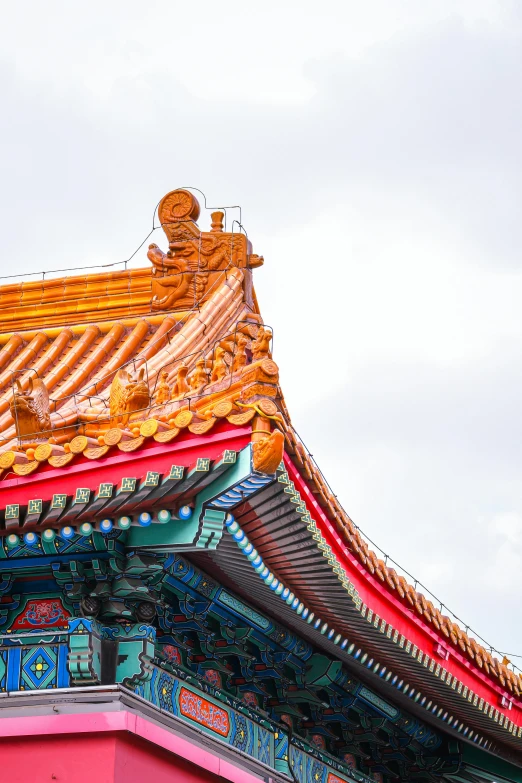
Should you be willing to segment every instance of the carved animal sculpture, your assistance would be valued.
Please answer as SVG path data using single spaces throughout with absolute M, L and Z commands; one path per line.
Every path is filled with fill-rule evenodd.
M 246 347 L 248 343 L 248 338 L 243 334 L 239 333 L 236 340 L 236 345 L 234 355 L 232 371 L 234 373 L 242 369 L 246 365 L 247 361 Z
M 29 377 L 28 388 L 24 391 L 20 382 L 16 380 L 12 399 L 10 403 L 10 411 L 15 424 L 18 437 L 24 440 L 41 440 L 41 433 L 50 430 L 51 426 L 49 397 L 47 389 L 43 381 L 38 378 Z
M 152 272 L 153 278 L 153 297 L 151 304 L 153 310 L 167 309 L 176 301 L 186 295 L 189 289 L 193 276 L 189 269 L 188 261 L 184 256 L 190 254 L 191 248 L 179 251 L 179 255 L 171 255 L 163 253 L 159 247 L 154 243 L 149 246 L 147 255 L 153 266 Z M 165 295 L 159 297 L 158 292 Z
M 272 338 L 272 334 L 270 330 L 260 325 L 256 339 L 252 342 L 253 360 L 255 362 L 270 356 L 270 342 Z
M 209 284 L 211 273 L 222 271 L 231 266 L 244 267 L 246 263 L 245 246 L 246 238 L 242 235 L 191 234 L 184 228 L 179 231 L 175 229 L 169 230 L 170 237 L 169 250 L 166 254 L 154 243 L 149 246 L 147 255 L 153 266 L 152 273 L 152 309 L 157 310 L 169 309 L 187 295 L 195 297 L 195 301 L 201 301 Z
M 215 353 L 215 358 L 212 369 L 211 381 L 216 382 L 222 380 L 228 373 L 228 366 L 225 360 L 226 352 L 222 346 L 217 346 Z
M 205 365 L 206 363 L 204 358 L 199 358 L 196 363 L 196 367 L 191 376 L 190 381 L 190 386 L 191 390 L 198 391 L 208 384 L 208 372 Z
M 276 471 L 283 457 L 284 445 L 284 434 L 278 429 L 274 429 L 270 435 L 257 442 L 252 443 L 252 454 L 253 466 L 256 471 L 267 474 L 274 474 Z
M 235 258 L 240 246 L 238 237 L 228 236 L 223 238 L 210 235 L 212 236 L 206 236 L 201 240 L 200 247 L 201 259 L 200 266 L 213 270 L 222 269 L 230 265 Z
M 155 404 L 161 405 L 165 403 L 169 400 L 171 395 L 171 391 L 170 387 L 168 383 L 168 374 L 166 371 L 162 371 L 159 384 L 158 384 L 155 396 Z
M 176 381 L 173 388 L 172 395 L 172 399 L 175 399 L 184 395 L 189 391 L 189 385 L 187 381 L 188 367 L 183 363 L 178 367 Z
M 124 369 L 119 370 L 112 381 L 110 393 L 110 408 L 111 426 L 116 426 L 121 425 L 126 426 L 132 414 L 150 407 L 151 399 L 148 385 L 144 379 L 145 368 L 141 368 L 137 376 L 134 376 Z

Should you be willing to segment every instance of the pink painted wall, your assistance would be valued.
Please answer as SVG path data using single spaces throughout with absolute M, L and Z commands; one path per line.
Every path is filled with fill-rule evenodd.
M 240 761 L 228 761 L 221 757 L 218 748 L 215 753 L 178 735 L 138 714 L 123 711 L 105 711 L 70 714 L 28 715 L 0 719 L 0 783 L 48 783 L 55 780 L 64 783 L 219 783 L 259 783 L 265 776 L 252 773 L 242 768 Z
M 115 748 L 115 766 L 114 783 L 214 783 L 224 779 L 197 767 L 177 757 L 136 738 L 129 739 L 117 738 Z
M 113 783 L 114 779 L 115 753 L 116 737 L 107 734 L 101 736 L 83 735 L 79 737 L 61 736 L 28 737 L 21 739 L 10 738 L 0 742 L 1 780 L 11 783 L 74 783 Z
M 115 734 L 93 735 L 84 734 L 75 736 L 49 736 L 17 739 L 13 738 L 0 740 L 1 780 L 11 783 L 116 783 L 215 783 L 223 779 L 137 737 L 127 737 Z

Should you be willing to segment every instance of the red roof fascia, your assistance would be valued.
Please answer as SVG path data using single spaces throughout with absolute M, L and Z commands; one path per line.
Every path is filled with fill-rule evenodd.
M 330 547 L 363 601 L 373 612 L 390 624 L 410 641 L 431 657 L 436 657 L 435 649 L 438 644 L 450 649 L 450 659 L 442 661 L 443 667 L 480 697 L 486 700 L 517 725 L 522 725 L 522 703 L 500 687 L 491 682 L 482 671 L 458 652 L 448 640 L 426 624 L 398 599 L 379 581 L 372 576 L 347 548 L 333 524 L 327 517 L 303 478 L 289 457 L 285 452 L 284 459 L 285 466 L 290 478 L 298 489 L 326 542 Z M 499 700 L 505 695 L 512 703 L 512 709 L 503 709 Z
M 141 478 L 149 471 L 164 473 L 168 472 L 174 463 L 189 468 L 200 457 L 216 460 L 225 449 L 240 451 L 251 441 L 251 426 L 242 427 L 219 425 L 211 433 L 200 436 L 188 433 L 167 446 L 151 441 L 150 445 L 145 444 L 137 451 L 128 453 L 120 452 L 113 453 L 99 460 L 90 460 L 80 456 L 78 461 L 64 468 L 43 469 L 29 477 L 18 477 L 2 481 L 0 485 L 0 509 L 9 504 L 27 505 L 29 500 L 50 498 L 55 493 L 73 495 L 78 487 L 96 490 L 101 483 L 109 483 L 118 484 L 123 477 Z

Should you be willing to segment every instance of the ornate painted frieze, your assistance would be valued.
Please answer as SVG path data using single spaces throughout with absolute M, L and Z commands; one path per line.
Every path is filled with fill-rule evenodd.
M 238 703 L 218 701 L 213 695 L 199 691 L 184 680 L 187 675 L 179 670 L 170 672 L 157 666 L 152 666 L 152 675 L 149 680 L 134 687 L 134 692 L 165 712 L 196 726 L 209 735 L 249 755 L 267 766 L 304 783 L 319 781 L 323 783 L 332 783 L 332 775 L 343 783 L 354 780 L 365 783 L 371 779 L 324 754 L 311 755 L 305 748 L 293 744 L 285 730 Z M 288 751 L 289 745 L 291 749 L 290 757 Z M 311 772 L 313 777 L 307 777 Z

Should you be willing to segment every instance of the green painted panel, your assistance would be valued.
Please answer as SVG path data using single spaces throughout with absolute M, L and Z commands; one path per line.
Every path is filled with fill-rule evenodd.
M 522 768 L 514 765 L 509 762 L 492 755 L 476 747 L 463 743 L 462 746 L 462 759 L 465 765 L 466 770 L 482 779 L 490 781 L 512 781 L 515 783 L 522 783 Z
M 221 518 L 217 519 L 215 510 L 210 515 L 204 507 L 212 499 L 223 493 L 230 487 L 249 476 L 251 472 L 250 461 L 250 447 L 246 447 L 239 455 L 237 461 L 221 474 L 195 497 L 195 511 L 189 520 L 174 520 L 162 525 L 154 525 L 145 528 L 133 527 L 128 532 L 127 547 L 182 547 L 186 549 L 196 549 L 210 545 L 213 549 L 220 539 L 222 531 L 222 523 L 226 512 L 219 512 Z

